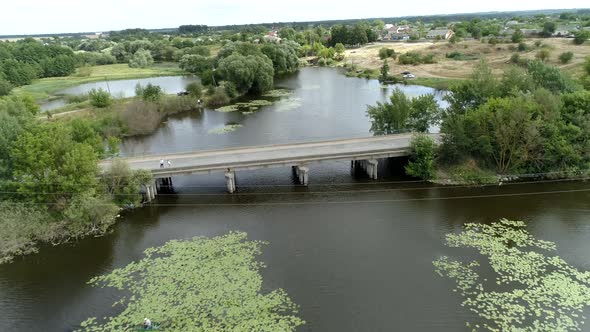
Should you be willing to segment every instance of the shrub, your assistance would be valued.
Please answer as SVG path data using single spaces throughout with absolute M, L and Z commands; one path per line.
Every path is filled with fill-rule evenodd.
M 511 57 L 510 60 L 511 63 L 518 64 L 521 62 L 520 55 L 518 53 L 514 53 Z
M 405 173 L 413 177 L 420 178 L 424 180 L 430 180 L 434 178 L 436 173 L 435 165 L 436 145 L 433 139 L 425 135 L 417 135 L 412 138 L 410 149 L 410 155 L 408 164 L 405 168 Z
M 573 58 L 574 56 L 573 52 L 569 51 L 560 54 L 559 59 L 562 64 L 566 64 L 570 62 Z
M 589 39 L 590 39 L 590 32 L 588 31 L 583 30 L 575 33 L 573 42 L 577 45 L 581 45 Z
M 526 43 L 522 42 L 521 41 L 518 45 L 518 51 L 523 52 L 527 51 L 529 48 L 529 47 Z
M 189 83 L 186 87 L 186 91 L 190 94 L 189 95 L 196 98 L 201 98 L 202 94 L 203 87 L 201 83 L 197 82 L 191 82 L 193 83 Z
M 228 104 L 230 102 L 230 98 L 227 93 L 223 87 L 217 87 L 213 89 L 213 91 L 205 98 L 205 102 L 208 107 L 215 108 Z
M 160 107 L 159 111 L 165 115 L 169 115 L 192 110 L 196 108 L 197 102 L 197 98 L 190 96 L 164 96 L 159 103 Z
M 446 58 L 453 59 L 457 60 L 463 58 L 464 54 L 460 52 L 456 51 L 453 51 L 453 52 L 446 54 Z
M 536 40 L 534 44 L 536 47 L 540 47 L 542 45 L 542 41 L 538 40 L 537 41 Z
M 163 115 L 159 112 L 156 104 L 144 101 L 136 100 L 126 105 L 125 109 L 121 113 L 121 120 L 126 130 L 126 133 L 131 136 L 142 135 L 146 135 L 151 133 L 158 127 L 161 122 Z
M 395 52 L 394 49 L 386 48 L 388 47 L 384 47 L 379 50 L 379 58 L 383 60 L 394 56 Z
M 456 183 L 465 184 L 491 184 L 499 182 L 497 178 L 493 172 L 481 169 L 474 160 L 468 160 L 467 162 L 461 165 L 452 167 L 449 171 L 449 175 L 451 180 Z
M 544 62 L 548 60 L 550 56 L 550 50 L 546 48 L 543 48 L 539 50 L 535 56 L 538 59 Z
M 162 88 L 160 86 L 149 83 L 144 87 L 142 86 L 138 83 L 135 88 L 136 96 L 141 97 L 144 101 L 155 102 L 159 101 L 163 94 Z
M 421 53 L 415 52 L 408 52 L 405 54 L 403 54 L 398 57 L 398 63 L 408 65 L 429 64 L 436 63 L 434 56 L 435 55 L 431 53 L 423 56 Z
M 113 101 L 111 96 L 108 92 L 101 88 L 97 89 L 91 89 L 88 95 L 90 100 L 91 105 L 98 108 L 105 108 L 111 106 Z

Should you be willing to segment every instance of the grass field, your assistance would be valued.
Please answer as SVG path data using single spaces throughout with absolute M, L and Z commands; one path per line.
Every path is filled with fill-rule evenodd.
M 89 75 L 83 77 L 77 73 L 71 76 L 65 77 L 45 78 L 34 81 L 33 84 L 21 87 L 14 90 L 16 94 L 28 93 L 37 100 L 44 100 L 51 99 L 56 97 L 55 92 L 81 84 L 105 80 L 114 80 L 144 78 L 162 76 L 182 75 L 184 72 L 174 63 L 161 63 L 148 68 L 131 68 L 126 64 L 119 64 L 89 67 Z
M 528 39 L 524 41 L 530 48 L 523 53 L 516 50 L 517 44 L 502 44 L 492 45 L 475 40 L 465 41 L 455 44 L 447 42 L 387 43 L 377 43 L 360 48 L 347 50 L 345 60 L 346 64 L 354 64 L 357 68 L 366 69 L 379 69 L 384 62 L 378 56 L 379 48 L 386 47 L 394 49 L 396 53 L 401 54 L 411 51 L 419 52 L 423 54 L 434 54 L 437 63 L 433 64 L 409 65 L 401 65 L 395 60 L 389 59 L 390 73 L 396 75 L 408 70 L 418 78 L 412 82 L 418 84 L 425 83 L 430 86 L 442 86 L 450 84 L 454 81 L 468 78 L 474 67 L 480 59 L 485 59 L 490 65 L 496 74 L 500 74 L 511 65 L 510 58 L 514 53 L 518 53 L 522 59 L 533 59 L 541 47 L 549 49 L 551 54 L 547 63 L 558 67 L 576 77 L 582 73 L 582 65 L 586 57 L 590 56 L 590 42 L 583 45 L 574 45 L 571 39 L 557 38 L 547 39 Z M 568 64 L 561 64 L 558 58 L 560 54 L 569 51 L 574 52 L 574 59 Z M 456 60 L 447 58 L 446 55 L 456 51 L 464 55 L 468 60 Z M 540 48 L 534 45 L 537 40 L 543 44 Z

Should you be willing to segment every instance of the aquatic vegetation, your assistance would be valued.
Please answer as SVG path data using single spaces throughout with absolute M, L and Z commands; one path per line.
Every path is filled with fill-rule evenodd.
M 274 97 L 278 98 L 279 97 L 284 97 L 289 96 L 293 94 L 293 92 L 285 89 L 277 89 L 266 92 L 263 96 L 266 97 Z
M 298 108 L 302 105 L 302 101 L 301 98 L 297 98 L 293 97 L 295 98 L 290 98 L 281 100 L 276 103 L 275 108 L 275 112 L 285 112 L 294 110 Z
M 265 106 L 269 106 L 273 104 L 271 101 L 265 100 L 251 100 L 253 101 L 245 102 L 241 102 L 231 105 L 221 107 L 217 109 L 216 110 L 216 111 L 221 112 L 235 112 L 237 111 L 246 109 L 246 111 L 253 111 L 257 110 L 261 107 Z
M 223 134 L 232 132 L 238 129 L 239 128 L 244 127 L 240 124 L 227 124 L 223 127 L 218 128 L 214 128 L 208 131 L 209 134 Z
M 94 286 L 118 288 L 131 296 L 123 296 L 115 305 L 124 308 L 117 316 L 105 318 L 101 323 L 95 318 L 90 318 L 81 324 L 81 331 L 129 331 L 136 330 L 146 316 L 164 331 L 293 331 L 305 322 L 296 316 L 297 306 L 281 288 L 262 294 L 263 281 L 260 271 L 265 265 L 255 260 L 261 253 L 263 242 L 247 240 L 247 233 L 234 232 L 226 235 L 212 238 L 196 237 L 187 241 L 173 240 L 162 246 L 145 250 L 146 257 L 139 261 L 114 270 L 109 274 L 93 278 L 89 283 Z
M 233 112 L 237 111 L 239 107 L 236 105 L 228 105 L 226 106 L 225 106 L 215 109 L 215 111 L 225 113 Z
M 477 270 L 483 263 L 475 261 L 467 263 L 452 260 L 446 256 L 434 261 L 435 270 L 439 275 L 453 279 L 456 283 L 456 290 L 464 299 L 462 305 L 479 316 L 484 323 L 467 322 L 467 326 L 475 330 L 482 329 L 492 331 L 528 331 L 532 332 L 551 331 L 578 331 L 585 318 L 582 314 L 585 307 L 590 306 L 590 272 L 581 272 L 557 256 L 548 256 L 543 253 L 557 250 L 555 243 L 536 239 L 526 231 L 524 222 L 503 219 L 490 225 L 468 223 L 460 234 L 447 234 L 446 245 L 455 248 L 472 248 L 489 259 L 489 265 L 498 276 L 493 280 L 482 279 Z

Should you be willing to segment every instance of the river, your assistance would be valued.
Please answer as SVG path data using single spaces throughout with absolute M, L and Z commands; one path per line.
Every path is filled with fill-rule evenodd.
M 224 177 L 219 174 L 174 177 L 176 195 L 161 195 L 154 205 L 124 214 L 110 235 L 99 238 L 90 238 L 68 245 L 41 248 L 41 252 L 0 267 L 0 331 L 70 331 L 88 316 L 100 317 L 114 313 L 111 305 L 119 295 L 112 290 L 88 287 L 86 280 L 141 258 L 144 248 L 160 245 L 171 239 L 221 235 L 233 230 L 246 231 L 251 239 L 269 241 L 260 258 L 268 266 L 263 272 L 265 290 L 282 287 L 301 308 L 300 315 L 307 322 L 299 331 L 466 331 L 465 322 L 475 318 L 460 305 L 460 298 L 452 290 L 453 283 L 434 274 L 432 261 L 443 255 L 472 259 L 478 258 L 472 251 L 451 249 L 443 245 L 445 234 L 459 231 L 464 222 L 492 222 L 504 217 L 528 221 L 528 230 L 538 238 L 558 243 L 558 254 L 579 269 L 590 270 L 590 222 L 588 218 L 590 194 L 578 192 L 536 195 L 506 196 L 512 194 L 588 189 L 585 182 L 555 182 L 474 188 L 446 188 L 410 182 L 402 174 L 399 159 L 380 162 L 380 181 L 371 181 L 362 174 L 351 174 L 349 162 L 327 162 L 310 166 L 310 187 L 295 186 L 290 168 L 237 172 L 238 194 L 226 195 Z M 388 96 L 375 81 L 346 77 L 331 69 L 304 68 L 300 73 L 278 81 L 277 86 L 295 89 L 294 96 L 302 99 L 300 105 L 287 111 L 277 111 L 274 104 L 253 114 L 206 112 L 188 114 L 172 118 L 153 135 L 124 142 L 123 151 L 128 154 L 213 148 L 368 135 L 369 121 L 364 115 L 366 106 Z M 244 126 L 234 132 L 222 135 L 212 134 L 207 129 L 234 121 Z M 408 93 L 423 93 L 428 88 L 404 87 Z

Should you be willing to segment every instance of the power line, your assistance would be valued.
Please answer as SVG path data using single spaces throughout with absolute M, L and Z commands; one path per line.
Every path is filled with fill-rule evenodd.
M 453 189 L 501 187 L 497 184 L 483 184 L 481 185 L 461 185 L 453 186 L 449 185 L 443 186 L 419 187 L 415 188 L 395 188 L 367 190 L 340 190 L 318 191 L 283 192 L 240 192 L 232 193 L 231 196 L 246 196 L 279 195 L 320 195 L 343 194 L 385 193 L 390 192 L 416 191 L 425 190 Z M 514 182 L 502 184 L 502 186 L 513 186 L 535 184 L 566 182 L 581 181 L 590 180 L 590 176 L 583 178 L 558 179 L 520 182 Z M 170 194 L 162 193 L 157 196 L 172 196 L 176 197 L 181 196 L 228 196 L 231 194 L 225 193 L 172 193 Z M 27 195 L 53 195 L 76 194 L 75 192 L 34 192 L 24 193 L 18 192 L 0 191 L 0 194 Z M 116 196 L 140 196 L 143 194 L 137 193 L 135 194 L 113 194 Z M 173 188 L 192 188 L 189 186 L 187 187 L 182 186 Z
M 428 183 L 427 181 L 421 180 L 402 180 L 398 181 L 385 181 L 363 182 L 333 183 L 310 183 L 309 185 L 291 184 L 251 184 L 239 186 L 243 188 L 254 187 L 302 187 L 325 186 L 345 186 L 368 185 L 402 184 L 405 183 Z M 550 176 L 574 174 L 585 175 L 590 174 L 590 169 L 586 170 L 559 171 L 552 172 L 536 173 L 525 173 L 504 175 L 500 175 L 501 177 L 510 178 L 537 178 L 545 176 Z M 218 185 L 200 185 L 196 186 L 180 186 L 183 188 L 225 188 L 226 186 Z M 33 184 L 42 185 L 51 185 L 56 184 L 61 185 L 64 183 L 54 182 L 36 182 Z M 0 181 L 0 185 L 5 184 L 22 184 L 22 182 L 16 181 Z M 93 187 L 97 184 L 68 184 L 68 186 L 84 186 Z M 110 179 L 116 179 L 121 177 L 115 176 L 106 176 L 103 174 L 104 177 Z M 573 178 L 574 181 L 587 178 Z M 564 178 L 565 181 L 570 179 Z M 507 185 L 509 182 L 502 184 Z M 541 180 L 533 182 L 540 182 Z
M 402 199 L 380 200 L 367 200 L 345 201 L 325 201 L 289 202 L 246 203 L 162 203 L 150 204 L 147 206 L 156 207 L 200 207 L 205 206 L 209 207 L 214 206 L 261 206 L 306 205 L 344 204 L 398 203 L 402 202 L 425 201 L 434 201 L 453 200 L 468 199 L 489 198 L 512 197 L 559 194 L 569 193 L 590 192 L 590 189 L 574 189 L 572 190 L 543 191 L 519 193 L 501 194 L 479 195 L 454 196 L 446 197 L 436 197 L 418 198 Z M 16 205 L 63 205 L 58 203 L 17 202 L 4 202 L 5 204 Z M 94 204 L 91 206 L 110 206 L 107 204 Z

